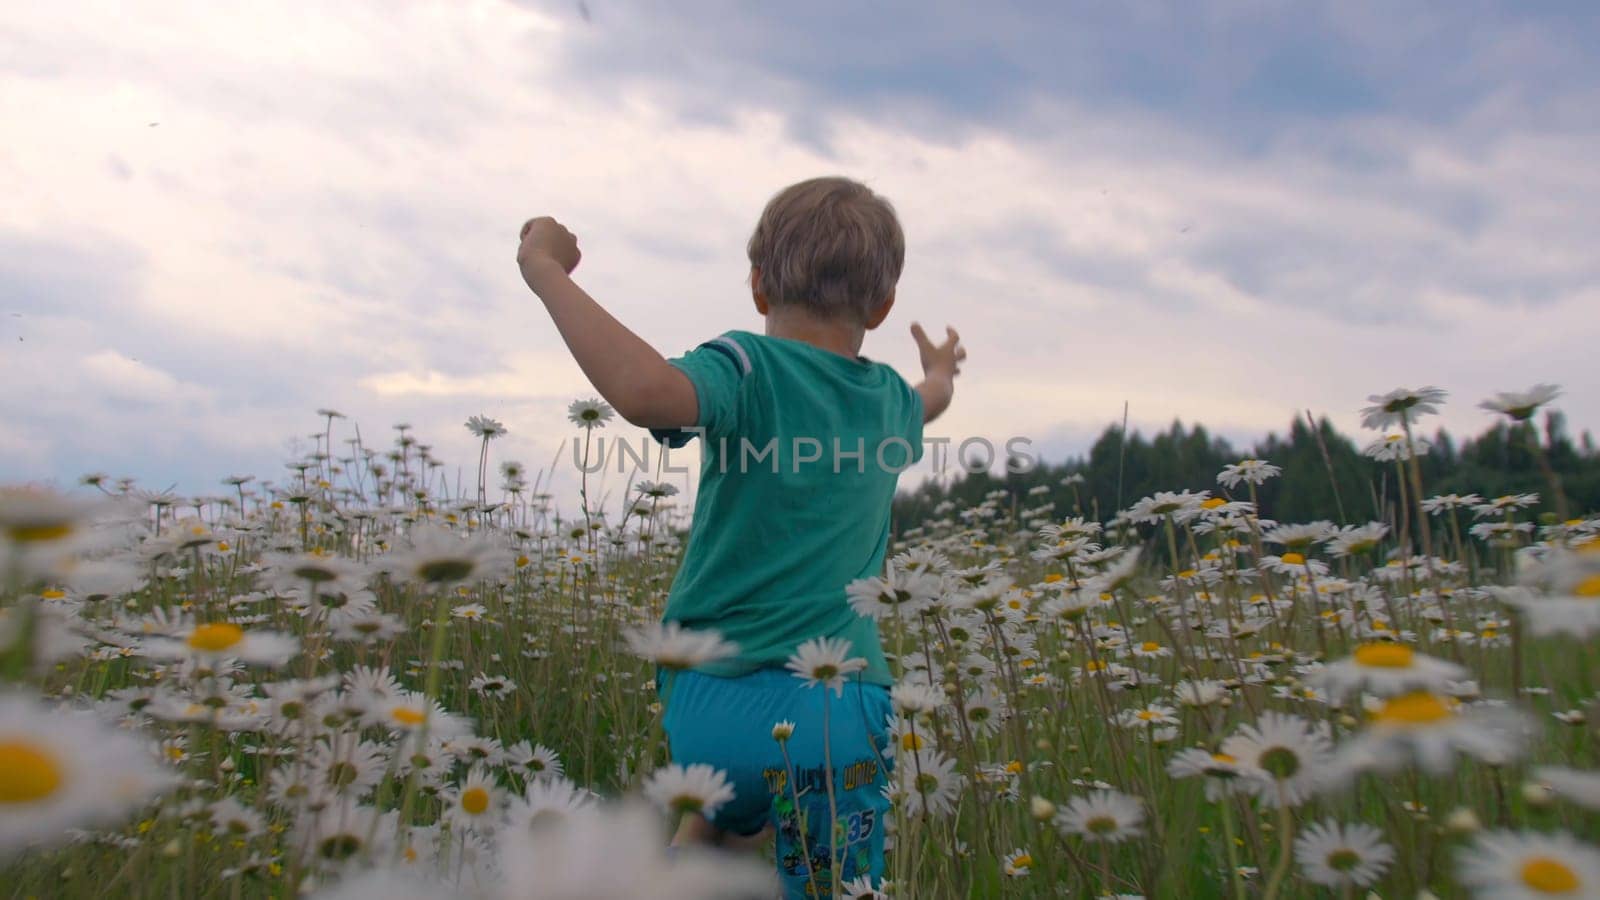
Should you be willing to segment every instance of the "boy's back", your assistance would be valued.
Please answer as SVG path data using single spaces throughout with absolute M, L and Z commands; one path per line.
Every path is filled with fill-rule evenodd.
M 845 585 L 880 572 L 889 536 L 891 504 L 899 472 L 921 459 L 923 407 L 920 395 L 890 367 L 859 357 L 852 358 L 799 341 L 732 331 L 671 362 L 693 381 L 701 405 L 696 431 L 656 432 L 679 447 L 696 433 L 703 437 L 700 487 L 686 554 L 672 587 L 665 618 L 691 629 L 714 629 L 741 649 L 738 656 L 701 668 L 710 675 L 738 676 L 763 667 L 781 667 L 801 642 L 820 636 L 849 638 L 853 655 L 869 661 L 861 677 L 869 683 L 892 684 L 873 620 L 858 616 L 846 602 Z
M 769 201 L 749 242 L 752 301 L 766 323 L 766 335 L 730 331 L 671 363 L 613 318 L 569 278 L 581 257 L 574 236 L 551 218 L 532 219 L 523 226 L 518 258 L 524 278 L 544 303 L 584 373 L 623 417 L 680 447 L 698 433 L 705 458 L 688 548 L 670 595 L 665 617 L 690 629 L 713 629 L 740 648 L 737 657 L 696 671 L 674 671 L 661 681 L 665 729 L 674 761 L 704 775 L 704 766 L 725 773 L 734 797 L 681 819 L 678 839 L 723 841 L 727 835 L 776 834 L 775 855 L 787 897 L 809 897 L 845 879 L 880 879 L 884 866 L 884 816 L 888 809 L 889 677 L 873 620 L 855 615 L 845 596 L 848 582 L 878 574 L 887 548 L 890 507 L 899 470 L 921 458 L 922 426 L 948 407 L 964 352 L 954 330 L 937 346 L 913 323 L 925 378 L 915 387 L 860 354 L 863 337 L 887 319 L 904 262 L 904 235 L 891 205 L 859 182 L 823 177 L 789 186 Z M 799 659 L 799 680 L 782 667 L 793 652 Z

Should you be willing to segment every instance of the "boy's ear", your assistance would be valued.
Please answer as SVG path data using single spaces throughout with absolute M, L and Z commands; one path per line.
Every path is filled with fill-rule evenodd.
M 894 304 L 896 296 L 895 290 L 891 289 L 890 293 L 868 317 L 865 322 L 865 328 L 869 330 L 877 328 L 888 316 Z
M 766 297 L 760 289 L 760 270 L 756 267 L 752 267 L 750 275 L 750 283 L 753 302 L 759 314 L 766 317 L 770 310 L 770 305 Z

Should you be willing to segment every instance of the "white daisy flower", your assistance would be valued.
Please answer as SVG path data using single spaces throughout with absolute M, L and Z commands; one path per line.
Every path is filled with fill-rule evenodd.
M 1335 558 L 1342 558 L 1374 550 L 1389 532 L 1387 524 L 1372 522 L 1364 525 L 1343 527 L 1326 542 L 1327 551 Z
M 1186 490 L 1179 492 L 1157 492 L 1136 502 L 1127 512 L 1131 521 L 1138 522 L 1160 523 L 1170 516 L 1176 522 L 1181 524 L 1195 517 L 1199 513 L 1201 506 L 1210 495 L 1209 491 L 1193 492 Z
M 956 770 L 956 761 L 937 750 L 927 749 L 906 754 L 897 761 L 893 770 L 893 786 L 885 785 L 884 792 L 893 800 L 904 804 L 907 816 L 914 818 L 926 813 L 935 817 L 941 817 L 953 811 L 965 779 Z
M 1503 495 L 1473 507 L 1474 516 L 1478 518 L 1491 518 L 1505 515 L 1509 511 L 1513 511 L 1528 508 L 1538 504 L 1541 495 L 1533 493 Z
M 1015 878 L 1028 876 L 1031 872 L 1034 862 L 1032 856 L 1025 849 L 1019 848 L 1005 855 L 1003 862 L 1003 871 L 1006 876 Z
M 1353 887 L 1360 888 L 1368 887 L 1379 879 L 1393 861 L 1395 854 L 1393 847 L 1383 841 L 1383 833 L 1375 827 L 1361 823 L 1342 825 L 1332 820 L 1309 825 L 1295 841 L 1294 854 L 1307 880 L 1320 885 L 1337 888 Z
M 1217 476 L 1218 483 L 1231 489 L 1242 483 L 1260 485 L 1270 478 L 1281 474 L 1280 468 L 1263 460 L 1251 458 L 1226 466 Z
M 1376 701 L 1367 727 L 1339 746 L 1336 756 L 1326 768 L 1328 787 L 1338 787 L 1361 771 L 1393 772 L 1413 762 L 1434 776 L 1449 772 L 1458 751 L 1499 766 L 1519 756 L 1527 738 L 1529 725 L 1524 715 L 1507 707 L 1477 707 L 1464 711 L 1460 701 L 1423 690 Z
M 484 766 L 473 766 L 463 782 L 444 791 L 441 796 L 444 817 L 455 829 L 491 832 L 505 820 L 508 811 L 503 792 Z
M 384 747 L 369 741 L 360 741 L 351 746 L 337 746 L 319 742 L 306 757 L 305 764 L 309 772 L 308 779 L 321 791 L 331 794 L 347 795 L 352 798 L 362 798 L 383 779 L 389 757 Z
M 1174 708 L 1158 704 L 1151 704 L 1141 708 L 1124 710 L 1118 716 L 1118 724 L 1125 728 L 1136 728 L 1172 725 L 1178 724 L 1179 719 Z
M 486 416 L 480 415 L 474 415 L 465 422 L 465 427 L 476 436 L 489 441 L 509 433 L 502 423 Z
M 943 591 L 943 579 L 938 575 L 927 571 L 890 569 L 883 577 L 872 577 L 853 581 L 846 588 L 847 600 L 856 614 L 879 621 L 889 618 L 912 617 L 926 609 Z
M 25 581 L 51 578 L 70 573 L 70 564 L 80 551 L 94 543 L 93 518 L 106 507 L 103 502 L 32 487 L 0 487 L 0 571 L 14 572 Z
M 1130 650 L 1134 657 L 1142 659 L 1157 659 L 1172 656 L 1172 649 L 1155 641 L 1145 641 L 1131 645 Z
M 1072 799 L 1065 808 L 1057 813 L 1055 824 L 1063 833 L 1076 835 L 1090 842 L 1117 843 L 1137 836 L 1141 833 L 1145 814 L 1137 799 L 1113 790 L 1095 790 L 1085 796 Z
M 810 687 L 820 684 L 841 696 L 847 676 L 866 668 L 868 662 L 863 658 L 849 656 L 853 648 L 849 639 L 819 637 L 803 642 L 785 664 L 787 668 Z
M 1582 551 L 1553 550 L 1541 560 L 1527 562 L 1521 568 L 1518 586 L 1492 586 L 1488 588 L 1491 595 L 1522 613 L 1533 636 L 1567 634 L 1582 638 L 1600 629 L 1600 552 L 1587 549 Z
M 903 680 L 891 688 L 890 698 L 895 710 L 903 715 L 914 715 L 938 711 L 949 703 L 943 691 L 923 681 Z
M 536 779 L 559 779 L 564 777 L 564 767 L 557 753 L 543 744 L 533 745 L 529 740 L 521 740 L 506 750 L 508 763 Z
M 610 405 L 597 398 L 575 400 L 568 406 L 568 418 L 574 424 L 587 429 L 603 427 L 614 416 L 614 411 Z
M 542 898 L 700 898 L 720 900 L 778 895 L 772 864 L 725 854 L 696 853 L 691 849 L 670 854 L 662 837 L 660 818 L 647 809 L 590 807 L 564 817 L 560 827 L 502 830 L 500 864 L 504 871 L 498 883 L 515 887 L 514 896 L 526 896 L 535 889 Z
M 1462 508 L 1472 507 L 1482 503 L 1484 499 L 1476 494 L 1461 495 L 1452 493 L 1432 497 L 1424 499 L 1421 504 L 1424 511 L 1432 515 L 1440 515 L 1446 512 Z
M 486 579 L 498 575 L 500 570 L 509 566 L 509 554 L 489 538 L 479 535 L 463 537 L 442 527 L 429 524 L 415 526 L 409 534 L 409 545 L 406 549 L 392 553 L 378 562 L 379 568 L 396 578 L 434 586 Z
M 1419 457 L 1428 455 L 1432 448 L 1431 442 L 1421 436 L 1413 436 L 1409 441 L 1404 433 L 1395 433 L 1378 438 L 1363 447 L 1362 454 L 1374 460 L 1380 462 L 1406 461 L 1415 456 Z
M 668 670 L 685 670 L 738 655 L 739 649 L 736 644 L 723 640 L 719 633 L 709 629 L 696 631 L 685 629 L 677 622 L 652 623 L 624 630 L 624 637 L 631 651 L 636 655 Z
M 1557 794 L 1574 803 L 1592 811 L 1600 811 L 1600 772 L 1579 770 L 1564 767 L 1548 766 L 1540 766 L 1533 770 L 1533 777 L 1550 788 Z
M 364 857 L 384 859 L 384 847 L 393 837 L 397 830 L 393 824 L 385 821 L 395 819 L 395 815 L 386 816 L 374 807 L 352 804 L 331 804 L 310 812 L 302 812 L 296 817 L 293 837 L 284 845 L 300 851 L 308 864 L 319 869 L 337 871 L 346 866 L 354 866 Z
M 1382 395 L 1372 395 L 1367 398 L 1373 405 L 1361 409 L 1363 427 L 1376 430 L 1416 422 L 1422 415 L 1438 413 L 1438 404 L 1442 404 L 1448 393 L 1438 387 L 1426 386 L 1418 389 L 1398 388 Z
M 992 684 L 983 684 L 965 696 L 963 706 L 965 718 L 975 736 L 989 736 L 999 732 L 1006 717 L 1007 705 L 1005 697 Z
M 1337 528 L 1329 521 L 1319 520 L 1308 523 L 1279 525 L 1266 530 L 1261 537 L 1264 543 L 1281 545 L 1289 549 L 1303 553 L 1313 546 L 1328 540 L 1337 535 Z
M 209 804 L 205 810 L 206 818 L 210 821 L 214 833 L 220 836 L 246 840 L 266 833 L 266 820 L 262 814 L 244 805 L 232 796 L 226 796 Z
M 446 711 L 437 701 L 429 701 L 422 692 L 403 691 L 389 697 L 374 698 L 367 719 L 367 724 L 384 727 L 397 734 L 415 733 L 426 727 L 431 739 L 444 739 L 471 733 L 469 724 Z
M 1268 806 L 1297 805 L 1311 795 L 1331 757 L 1331 743 L 1325 731 L 1302 717 L 1267 710 L 1254 724 L 1243 724 L 1236 733 L 1223 741 L 1219 752 L 1239 760 L 1245 778 L 1241 785 Z
M 261 563 L 268 575 L 264 589 L 281 593 L 304 593 L 307 589 L 349 592 L 359 589 L 364 585 L 368 573 L 366 567 L 351 559 L 326 553 L 280 553 L 270 552 L 262 555 Z
M 1242 774 L 1242 770 L 1237 759 L 1224 753 L 1212 752 L 1199 748 L 1189 748 L 1176 753 L 1167 765 L 1167 773 L 1175 779 L 1205 777 L 1205 793 L 1208 800 L 1214 802 L 1233 793 Z
M 1222 682 L 1210 679 L 1183 680 L 1175 685 L 1173 690 L 1174 698 L 1183 706 L 1199 708 L 1213 705 L 1221 701 L 1226 695 L 1226 689 Z
M 1556 897 L 1600 897 L 1600 851 L 1563 832 L 1545 833 L 1522 831 L 1497 830 L 1484 833 L 1458 853 L 1456 878 L 1476 896 L 1498 900 L 1545 900 Z
M 550 825 L 558 825 L 567 818 L 592 806 L 596 801 L 596 795 L 579 787 L 562 776 L 530 780 L 522 796 L 511 799 L 509 807 L 509 820 L 515 828 L 532 829 Z
M 889 900 L 889 895 L 880 890 L 874 885 L 871 876 L 865 875 L 842 882 L 840 889 L 843 900 Z
M 1540 383 L 1525 391 L 1515 392 L 1497 392 L 1494 397 L 1482 401 L 1478 405 L 1481 409 L 1504 415 L 1516 422 L 1525 421 L 1532 417 L 1539 407 L 1546 405 L 1560 395 L 1561 389 L 1555 385 Z
M 674 763 L 652 773 L 646 780 L 644 786 L 644 795 L 662 809 L 673 812 L 694 812 L 711 819 L 716 810 L 736 796 L 733 787 L 728 783 L 725 773 L 706 764 L 692 764 L 687 767 Z
M 89 829 L 116 823 L 159 793 L 176 786 L 175 779 L 158 765 L 150 745 L 125 732 L 106 726 L 89 713 L 44 705 L 30 696 L 14 691 L 0 692 L 0 861 L 32 848 L 58 845 L 68 839 L 72 829 Z
M 490 675 L 485 673 L 474 677 L 469 684 L 469 689 L 476 693 L 489 698 L 496 699 L 508 696 L 515 691 L 516 681 L 501 675 Z
M 288 663 L 299 650 L 298 642 L 291 636 L 265 631 L 248 631 L 231 622 L 215 622 L 196 625 L 178 636 L 178 640 L 151 640 L 145 644 L 145 655 L 156 658 L 212 661 L 231 659 L 246 663 L 276 667 Z
M 1382 696 L 1389 696 L 1413 690 L 1443 691 L 1449 683 L 1462 680 L 1469 674 L 1467 669 L 1457 664 L 1418 653 L 1410 646 L 1390 641 L 1377 641 L 1360 644 L 1348 658 L 1327 664 L 1307 676 L 1307 680 L 1341 699 L 1359 690 L 1367 690 Z

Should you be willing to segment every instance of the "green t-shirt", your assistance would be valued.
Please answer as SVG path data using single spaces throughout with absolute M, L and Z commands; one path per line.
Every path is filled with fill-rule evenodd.
M 846 584 L 881 572 L 889 538 L 891 505 L 899 473 L 922 457 L 923 408 L 920 395 L 890 367 L 861 357 L 850 358 L 798 341 L 734 330 L 670 362 L 688 376 L 698 394 L 698 420 L 694 429 L 653 431 L 656 437 L 677 448 L 700 436 L 704 460 L 686 552 L 671 588 L 664 619 L 691 629 L 713 629 L 740 647 L 738 656 L 699 669 L 709 675 L 738 676 L 763 667 L 782 667 L 799 644 L 816 637 L 845 637 L 869 664 L 860 677 L 868 683 L 892 684 L 875 621 L 856 614 L 846 600 Z

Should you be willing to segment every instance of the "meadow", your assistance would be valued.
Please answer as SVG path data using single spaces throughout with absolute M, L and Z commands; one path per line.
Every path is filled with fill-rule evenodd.
M 324 442 L 274 482 L 231 477 L 215 496 L 179 497 L 93 474 L 75 491 L 20 485 L 0 492 L 0 885 L 13 897 L 260 897 L 686 898 L 769 896 L 770 861 L 665 850 L 675 816 L 726 802 L 721 776 L 668 763 L 657 681 L 728 651 L 716 637 L 659 625 L 690 510 L 659 474 L 600 500 L 588 484 L 561 505 L 541 490 L 545 474 L 492 458 L 501 424 L 476 415 L 466 425 L 483 440 L 476 485 L 461 491 L 406 425 L 381 449 L 342 439 L 349 424 L 323 410 Z M 897 675 L 889 747 L 888 879 L 872 885 L 813 871 L 815 894 L 854 897 L 1600 897 L 1600 754 L 1596 754 L 1594 636 L 1600 628 L 1600 515 L 1566 508 L 1559 489 L 1501 496 L 1431 493 L 1412 452 L 1413 428 L 1446 398 L 1426 387 L 1372 396 L 1363 417 L 1394 449 L 1373 463 L 1405 490 L 1390 522 L 1276 522 L 1258 514 L 1257 490 L 1281 474 L 1270 459 L 1242 459 L 1218 472 L 1213 490 L 1155 491 L 1102 521 L 1002 490 L 899 534 L 884 574 L 849 586 L 851 605 L 878 622 Z M 819 646 L 791 663 L 818 691 L 849 677 L 850 661 Z M 1521 423 L 1556 396 L 1549 388 L 1487 400 L 1492 410 Z M 570 411 L 579 442 L 616 428 L 603 404 L 580 400 Z

